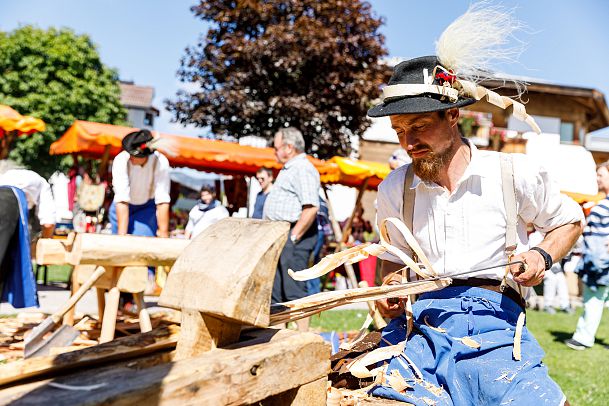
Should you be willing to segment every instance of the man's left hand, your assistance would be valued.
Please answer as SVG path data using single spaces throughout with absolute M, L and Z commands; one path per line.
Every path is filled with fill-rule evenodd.
M 543 280 L 545 273 L 545 263 L 544 259 L 540 253 L 536 251 L 528 251 L 512 257 L 511 262 L 518 261 L 522 261 L 527 265 L 526 270 L 523 270 L 521 264 L 511 265 L 510 272 L 512 273 L 514 281 L 521 285 L 529 287 L 539 285 Z

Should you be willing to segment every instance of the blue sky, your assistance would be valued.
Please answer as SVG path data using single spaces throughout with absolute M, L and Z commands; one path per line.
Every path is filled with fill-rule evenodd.
M 202 21 L 195 19 L 189 9 L 195 2 L 191 0 L 0 0 L 0 31 L 10 31 L 22 25 L 32 24 L 41 28 L 56 27 L 68 27 L 80 34 L 88 33 L 97 47 L 105 64 L 118 70 L 122 79 L 132 80 L 137 84 L 154 86 L 156 90 L 155 106 L 161 110 L 161 117 L 157 120 L 156 128 L 163 132 L 195 135 L 204 131 L 170 123 L 170 114 L 164 110 L 162 100 L 173 97 L 181 85 L 176 77 L 180 59 L 186 47 L 197 43 L 200 36 L 205 34 L 207 27 Z M 518 64 L 505 66 L 506 73 L 537 78 L 561 84 L 596 88 L 609 95 L 609 0 L 520 0 L 501 2 L 505 7 L 516 7 L 516 16 L 528 26 L 528 32 L 519 37 L 529 44 Z M 469 0 L 371 0 L 372 8 L 387 20 L 381 30 L 385 35 L 390 56 L 409 57 L 433 54 L 435 41 L 447 25 L 467 9 Z

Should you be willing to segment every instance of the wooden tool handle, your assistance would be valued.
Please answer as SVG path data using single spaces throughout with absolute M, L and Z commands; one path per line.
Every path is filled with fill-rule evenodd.
M 106 271 L 104 267 L 99 266 L 84 284 L 81 285 L 81 286 L 60 309 L 51 316 L 54 323 L 58 323 L 59 321 L 81 298 Z

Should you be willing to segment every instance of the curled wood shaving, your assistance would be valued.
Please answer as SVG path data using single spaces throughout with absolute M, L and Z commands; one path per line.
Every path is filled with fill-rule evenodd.
M 359 342 L 365 337 L 369 327 L 373 320 L 373 314 L 375 310 L 370 310 L 356 337 L 348 343 L 346 342 L 342 343 L 339 347 L 339 349 L 344 350 L 351 350 L 355 344 Z
M 404 393 L 406 389 L 410 387 L 406 381 L 402 376 L 397 369 L 393 369 L 390 374 L 385 377 L 386 383 L 393 389 L 400 393 Z
M 325 257 L 322 260 L 312 267 L 301 271 L 296 272 L 290 269 L 288 270 L 288 274 L 295 280 L 300 281 L 304 281 L 319 277 L 324 275 L 340 266 L 348 263 L 350 264 L 358 262 L 369 257 L 369 255 L 377 256 L 386 251 L 384 247 L 378 244 L 365 243 Z
M 380 241 L 382 246 L 387 249 L 387 251 L 395 255 L 420 276 L 424 278 L 437 276 L 437 274 L 418 243 L 412 233 L 402 221 L 394 217 L 384 218 L 380 226 Z M 403 236 L 407 243 L 425 267 L 425 272 L 406 254 L 395 246 L 391 245 L 389 235 L 387 229 L 387 223 L 393 224 Z
M 440 333 L 446 333 L 447 330 L 443 328 L 439 327 L 435 327 L 430 325 L 428 321 L 428 316 L 426 316 L 425 315 L 424 320 L 425 325 L 431 329 Z
M 519 315 L 516 326 L 514 337 L 513 354 L 513 358 L 518 361 L 522 360 L 521 351 L 521 343 L 522 331 L 524 326 L 525 320 L 525 313 L 521 312 Z
M 374 373 L 366 368 L 366 366 L 398 356 L 403 353 L 405 347 L 406 341 L 402 341 L 396 345 L 378 348 L 364 355 L 364 357 L 356 359 L 356 361 L 350 364 L 348 368 L 349 372 L 354 376 L 358 378 L 366 378 L 374 376 Z
M 464 337 L 460 338 L 456 338 L 465 345 L 471 348 L 477 349 L 481 346 L 478 342 L 474 340 L 469 337 Z

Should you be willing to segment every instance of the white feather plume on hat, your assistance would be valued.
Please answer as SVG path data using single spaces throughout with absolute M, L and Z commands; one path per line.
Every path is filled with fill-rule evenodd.
M 492 6 L 483 1 L 470 6 L 466 13 L 458 18 L 446 28 L 436 43 L 436 54 L 441 63 L 446 67 L 453 70 L 459 78 L 475 82 L 492 77 L 492 73 L 498 71 L 497 67 L 502 63 L 515 63 L 527 45 L 513 35 L 524 28 L 524 24 L 516 19 L 513 14 L 514 10 L 507 10 L 500 6 Z
M 485 2 L 479 2 L 470 6 L 466 12 L 447 27 L 436 43 L 436 55 L 441 64 L 455 75 L 457 80 L 454 86 L 459 89 L 462 95 L 473 97 L 477 100 L 486 97 L 487 101 L 504 109 L 512 105 L 514 116 L 528 124 L 539 134 L 540 130 L 534 119 L 527 114 L 523 104 L 510 98 L 498 94 L 477 84 L 486 79 L 497 79 L 498 66 L 503 63 L 515 63 L 527 45 L 516 38 L 513 34 L 524 29 L 525 25 L 514 17 L 514 9 L 508 10 L 501 6 L 493 6 Z M 511 78 L 517 90 L 518 98 L 526 89 L 526 83 Z

